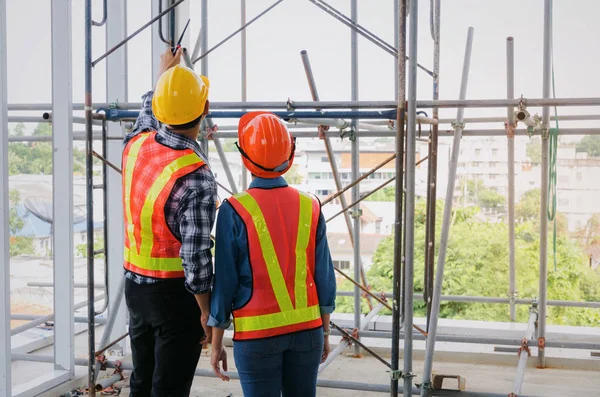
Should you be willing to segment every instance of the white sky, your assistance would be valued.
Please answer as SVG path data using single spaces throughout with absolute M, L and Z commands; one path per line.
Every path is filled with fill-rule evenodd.
M 453 0 L 442 2 L 440 98 L 456 99 L 458 95 L 467 28 L 473 25 L 475 33 L 467 98 L 504 98 L 506 94 L 506 36 L 515 36 L 516 94 L 531 98 L 542 96 L 543 0 Z M 311 100 L 300 57 L 300 50 L 308 50 L 322 100 L 350 100 L 350 30 L 307 0 L 286 0 L 248 29 L 248 100 L 284 101 L 288 99 Z M 8 15 L 8 97 L 10 103 L 51 102 L 51 65 L 50 0 L 6 0 Z M 557 92 L 558 97 L 599 97 L 600 85 L 597 71 L 600 61 L 597 49 L 600 26 L 597 22 L 600 6 L 597 0 L 554 0 L 554 44 Z M 393 100 L 393 85 L 394 57 L 359 36 L 359 95 L 361 100 Z M 209 55 L 210 98 L 214 101 L 240 101 L 240 35 Z M 151 87 L 150 33 L 149 28 L 129 43 L 129 100 L 138 102 L 140 95 Z M 359 23 L 393 45 L 393 0 L 361 0 L 359 4 Z M 240 26 L 239 0 L 210 0 L 209 5 L 209 47 L 216 43 Z M 84 79 L 83 0 L 73 0 L 73 100 L 82 103 L 84 96 Z M 429 31 L 429 1 L 420 0 L 418 62 L 432 69 L 433 46 Z M 128 0 L 128 32 L 134 31 L 151 17 L 149 0 Z M 105 70 L 103 61 L 94 71 L 93 101 L 105 101 Z M 200 21 L 200 0 L 190 0 L 192 21 L 186 35 L 194 44 Z M 431 78 L 419 70 L 418 77 L 419 99 L 431 99 Z M 272 4 L 274 0 L 247 0 L 248 20 Z M 94 28 L 93 59 L 104 53 L 104 28 Z M 505 109 L 467 109 L 465 116 L 505 115 Z M 598 108 L 562 108 L 561 114 L 598 113 Z M 350 15 L 350 0 L 329 0 L 331 5 Z M 94 0 L 95 20 L 101 17 L 101 0 Z M 441 117 L 453 117 L 455 110 L 444 110 Z

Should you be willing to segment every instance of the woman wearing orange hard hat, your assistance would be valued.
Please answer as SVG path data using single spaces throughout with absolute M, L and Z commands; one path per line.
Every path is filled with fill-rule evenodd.
M 234 332 L 234 356 L 245 397 L 263 396 L 310 397 L 316 395 L 316 381 L 319 364 L 329 355 L 329 318 L 335 307 L 336 284 L 333 265 L 327 242 L 325 221 L 317 198 L 288 186 L 283 176 L 294 163 L 295 141 L 280 118 L 270 112 L 252 112 L 243 116 L 239 121 L 237 146 L 245 166 L 254 177 L 249 189 L 226 200 L 220 208 L 216 231 L 215 272 L 209 323 L 213 328 L 211 365 L 216 374 L 223 380 L 229 379 L 220 369 L 227 370 L 227 358 L 222 342 L 224 332 L 229 326 L 233 316 Z

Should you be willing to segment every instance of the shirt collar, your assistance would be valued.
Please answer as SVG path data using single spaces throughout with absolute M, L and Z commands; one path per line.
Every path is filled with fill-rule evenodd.
M 280 176 L 275 178 L 254 178 L 250 184 L 249 188 L 272 188 L 287 187 L 288 185 L 283 177 Z
M 205 163 L 208 163 L 207 159 L 200 146 L 197 142 L 183 135 L 173 132 L 162 125 L 157 132 L 159 138 L 159 142 L 162 143 L 171 148 L 179 150 L 186 149 L 190 149 L 194 151 Z

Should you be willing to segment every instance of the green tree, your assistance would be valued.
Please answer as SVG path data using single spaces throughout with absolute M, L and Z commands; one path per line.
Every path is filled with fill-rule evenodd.
M 468 203 L 473 204 L 485 209 L 492 210 L 497 210 L 506 204 L 506 198 L 497 192 L 485 186 L 482 180 L 476 179 L 477 180 L 468 179 L 460 184 L 460 191 L 464 192 L 466 183 L 467 201 Z M 460 204 L 464 201 L 464 197 L 458 200 Z
M 476 218 L 477 208 L 456 209 L 453 216 L 454 222 L 451 228 L 446 260 L 443 288 L 443 293 L 448 295 L 505 297 L 508 291 L 508 232 L 506 224 L 482 222 Z M 600 275 L 588 268 L 586 257 L 576 245 L 565 237 L 559 236 L 557 242 L 557 270 L 550 269 L 548 280 L 548 299 L 596 301 L 600 298 Z M 517 224 L 515 240 L 517 269 L 517 289 L 521 298 L 536 298 L 538 291 L 539 255 L 539 227 L 531 220 Z M 498 321 L 509 321 L 509 305 L 450 302 L 441 302 L 440 317 L 447 318 Z M 369 281 L 374 291 L 390 291 L 393 271 L 393 235 L 381 242 L 373 257 L 373 263 L 368 272 Z M 595 309 L 548 307 L 548 323 L 593 326 L 600 326 L 600 312 Z M 415 292 L 419 293 L 423 291 L 425 232 L 424 221 L 425 201 L 420 199 L 416 204 L 415 231 Z M 338 298 L 338 310 L 352 312 L 353 306 L 350 298 Z M 418 300 L 414 302 L 416 316 L 425 316 L 425 303 Z M 518 321 L 526 321 L 528 317 L 528 307 L 518 306 Z M 442 205 L 438 203 L 437 234 L 439 240 L 441 212 Z M 340 284 L 340 289 L 352 289 L 346 282 Z M 364 302 L 363 311 L 368 309 Z
M 16 190 L 9 190 L 9 216 L 10 250 L 10 257 L 14 256 L 28 254 L 34 254 L 33 241 L 31 237 L 15 236 L 24 228 L 24 220 L 18 215 L 17 206 L 20 202 L 20 193 Z
M 532 163 L 540 163 L 541 161 L 541 139 L 538 137 L 534 137 L 530 139 L 530 140 L 526 145 L 526 154 L 530 159 Z
M 23 136 L 24 134 L 25 129 L 25 125 L 22 123 L 18 123 L 13 130 L 12 135 L 19 136 Z
M 50 142 L 32 142 L 28 143 L 20 142 L 14 142 L 9 144 L 9 175 L 26 174 L 41 174 L 48 175 L 52 173 L 52 146 Z M 73 166 L 74 173 L 80 174 L 85 171 L 85 152 L 74 147 L 73 152 L 74 161 Z M 53 132 L 50 123 L 41 123 L 34 129 L 33 136 L 49 136 Z M 13 134 L 24 134 L 23 124 L 17 124 L 14 130 Z
M 395 201 L 395 187 L 393 186 L 388 186 L 378 191 L 365 199 L 365 201 L 391 202 Z
M 600 156 L 600 136 L 594 135 L 588 135 L 583 138 L 579 143 L 577 147 L 577 152 L 587 152 L 590 157 L 596 157 Z
M 525 220 L 525 221 L 529 220 L 538 219 L 540 215 L 540 208 L 541 192 L 539 188 L 536 188 L 525 192 L 515 207 L 515 213 L 516 219 Z
M 287 183 L 290 184 L 298 185 L 303 183 L 304 178 L 303 177 L 298 170 L 298 165 L 292 165 L 292 166 L 284 175 L 284 177 Z

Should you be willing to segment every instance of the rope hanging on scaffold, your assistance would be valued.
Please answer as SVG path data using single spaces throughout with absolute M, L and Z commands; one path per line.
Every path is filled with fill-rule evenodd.
M 551 202 L 547 210 L 547 216 L 549 221 L 553 222 L 553 252 L 554 270 L 557 271 L 557 261 L 556 257 L 557 249 L 557 221 L 556 217 L 557 213 L 557 160 L 558 144 L 559 126 L 557 108 L 555 105 L 554 110 L 556 128 L 549 128 L 549 174 L 548 195 L 551 199 Z M 553 98 L 556 98 L 555 75 L 554 68 L 553 45 L 551 43 L 552 71 L 552 86 Z

